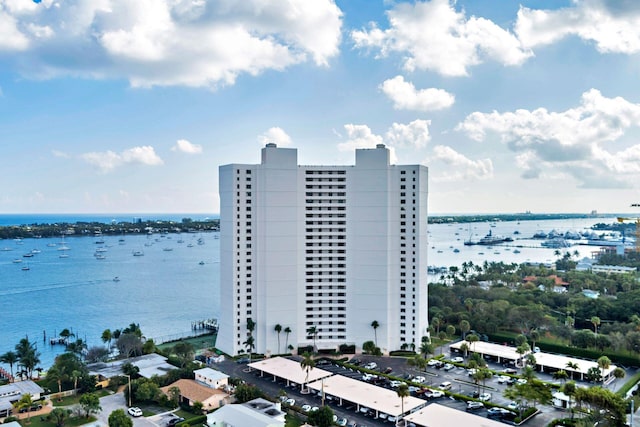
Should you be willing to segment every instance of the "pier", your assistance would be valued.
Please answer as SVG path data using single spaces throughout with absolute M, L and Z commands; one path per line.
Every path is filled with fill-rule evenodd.
M 218 323 L 217 319 L 207 319 L 205 320 L 193 321 L 191 324 L 191 328 L 193 331 L 204 330 L 211 331 L 217 334 L 218 328 Z

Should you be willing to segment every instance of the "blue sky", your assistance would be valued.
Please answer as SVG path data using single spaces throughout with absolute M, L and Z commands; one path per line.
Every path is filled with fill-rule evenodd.
M 468 0 L 395 1 L 221 0 L 41 0 L 0 0 L 0 163 L 4 180 L 0 192 L 0 213 L 218 213 L 218 165 L 233 163 L 259 163 L 259 151 L 266 141 L 298 149 L 299 164 L 354 164 L 354 149 L 386 143 L 398 164 L 422 163 L 430 168 L 429 209 L 431 213 L 556 212 L 633 212 L 629 204 L 640 202 L 640 84 L 640 6 L 633 0 L 518 1 Z

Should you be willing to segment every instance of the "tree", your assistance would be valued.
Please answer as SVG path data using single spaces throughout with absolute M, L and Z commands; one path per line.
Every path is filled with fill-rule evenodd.
M 127 415 L 123 409 L 118 409 L 110 413 L 108 419 L 108 423 L 109 427 L 133 427 L 133 422 L 131 418 L 127 416 Z
M 470 344 L 471 351 L 474 352 L 474 344 L 479 341 L 479 339 L 478 335 L 474 334 L 470 334 L 468 335 L 467 335 L 466 339 Z
M 74 385 L 73 388 L 75 390 L 77 389 L 78 381 L 78 380 L 83 374 L 81 371 L 77 370 L 72 370 L 70 374 L 70 379 L 73 380 Z
M 193 358 L 195 353 L 195 349 L 194 345 L 189 342 L 185 341 L 180 341 L 173 346 L 173 351 L 180 360 L 181 364 L 181 367 L 185 367 L 186 363 L 194 359 Z
M 133 332 L 127 333 L 124 332 L 117 337 L 116 346 L 121 356 L 127 357 L 134 357 L 139 356 L 143 354 L 142 346 L 143 348 L 141 337 L 137 333 Z
M 598 332 L 598 328 L 601 323 L 601 319 L 597 316 L 593 316 L 592 318 L 591 316 L 591 323 L 592 323 L 594 327 L 594 332 L 596 336 Z
M 321 406 L 318 411 L 311 412 L 308 416 L 308 423 L 318 427 L 330 427 L 334 425 L 333 419 L 334 413 L 332 409 L 328 406 Z
M 35 343 L 31 343 L 27 337 L 25 337 L 19 341 L 19 343 L 15 346 L 15 350 L 19 360 L 19 366 L 22 366 L 24 368 L 27 378 L 32 378 L 32 374 L 34 369 L 40 362 L 39 358 L 40 354 L 36 348 Z
M 456 333 L 456 329 L 454 325 L 447 325 L 446 330 L 446 332 L 449 337 L 453 337 Z
M 420 352 L 426 360 L 428 356 L 428 354 L 432 354 L 434 352 L 434 348 L 432 344 L 431 343 L 427 341 L 423 341 L 421 344 L 420 348 Z
M 27 414 L 27 423 L 30 423 L 30 410 L 29 410 L 33 404 L 32 395 L 28 393 L 22 395 L 20 399 L 13 403 L 14 408 L 15 408 L 20 412 L 26 410 Z
M 601 425 L 624 426 L 626 422 L 626 403 L 623 398 L 607 389 L 597 386 L 586 388 L 577 388 L 575 392 L 575 400 L 581 407 L 586 408 L 588 414 L 587 418 L 593 423 L 597 422 L 600 426 L 600 420 L 605 422 Z
M 597 359 L 597 363 L 599 368 L 600 368 L 602 375 L 602 377 L 603 383 L 606 377 L 605 374 L 606 370 L 610 367 L 611 363 L 611 360 L 606 356 L 601 356 L 601 357 Z
M 469 349 L 469 346 L 467 342 L 465 340 L 460 346 L 460 351 L 463 353 L 464 357 L 467 357 Z
M 289 346 L 288 342 L 289 336 L 292 331 L 290 327 L 289 328 L 288 326 L 284 328 L 285 338 L 285 347 L 288 351 L 289 350 Z
M 274 330 L 277 334 L 278 350 L 278 354 L 282 354 L 280 352 L 280 335 L 282 331 L 282 327 L 279 323 L 274 326 Z
M 179 404 L 181 393 L 180 389 L 176 386 L 173 386 L 168 389 L 170 401 L 172 402 L 176 408 Z
M 563 384 L 569 377 L 569 376 L 567 372 L 565 370 L 561 369 L 555 372 L 554 372 L 552 376 L 554 380 L 560 380 Z
M 113 337 L 112 333 L 110 329 L 105 329 L 102 334 L 101 337 L 102 341 L 106 344 L 108 343 L 108 348 L 111 349 L 111 341 Z
M 570 411 L 571 415 L 571 419 L 573 420 L 574 412 L 572 403 L 572 399 L 575 394 L 576 390 L 576 384 L 574 381 L 570 381 L 566 383 L 565 383 L 561 390 L 564 394 L 568 396 L 569 400 L 568 401 L 568 407 Z
M 463 339 L 467 339 L 466 338 L 467 331 L 468 333 L 470 329 L 470 325 L 469 321 L 465 320 L 461 320 L 459 326 L 460 329 L 463 335 Z
M 571 378 L 573 381 L 574 377 L 574 372 L 578 371 L 579 370 L 579 366 L 577 362 L 568 361 L 565 366 L 566 366 L 567 370 L 568 368 L 571 372 Z
M 405 383 L 401 383 L 397 388 L 396 392 L 401 401 L 401 414 L 404 415 L 404 399 L 410 395 L 408 387 L 409 386 Z
M 365 341 L 362 346 L 363 352 L 367 353 L 368 354 L 375 354 L 375 349 L 377 348 L 374 342 L 372 341 Z
M 80 405 L 85 414 L 85 418 L 89 418 L 92 413 L 97 413 L 102 409 L 100 403 L 98 395 L 91 393 L 86 393 L 81 395 L 79 402 Z
M 616 367 L 613 371 L 613 376 L 617 379 L 621 379 L 625 377 L 626 375 L 626 374 L 625 370 L 619 367 Z
M 203 412 L 204 407 L 203 403 L 199 401 L 195 401 L 192 406 L 192 409 L 195 414 L 202 414 Z
M 517 352 L 520 356 L 519 360 L 522 360 L 523 356 L 528 352 L 530 351 L 530 348 L 528 344 L 526 343 L 524 343 L 516 348 L 516 354 Z
M 371 326 L 373 328 L 374 332 L 374 341 L 377 348 L 377 328 L 380 326 L 378 321 L 377 320 L 373 320 L 375 321 L 372 321 Z
M 56 407 L 51 411 L 50 415 L 55 421 L 57 427 L 63 427 L 65 422 L 71 417 L 72 411 L 68 409 L 60 407 Z
M 247 352 L 249 355 L 249 360 L 251 360 L 251 355 L 252 357 L 253 350 L 255 347 L 254 339 L 252 335 L 249 335 L 246 340 L 246 341 L 243 342 L 243 345 L 247 348 Z
M 121 366 L 121 369 L 124 375 L 130 376 L 132 378 L 137 378 L 139 374 L 140 370 L 141 369 L 137 366 L 129 362 L 126 363 Z
M 308 381 L 309 374 L 311 370 L 315 367 L 315 362 L 311 353 L 307 352 L 306 351 L 303 355 L 303 359 L 300 363 L 301 368 L 305 371 L 306 375 L 305 378 L 305 382 L 303 385 L 301 392 L 306 390 L 305 389 L 305 387 Z M 307 388 L 306 392 L 308 392 Z
M 68 374 L 64 366 L 57 366 L 54 364 L 47 372 L 47 377 L 46 375 L 47 380 L 56 382 L 58 386 L 58 394 L 59 392 L 58 400 L 61 401 L 62 399 L 62 382 L 68 379 Z
M 244 403 L 254 399 L 261 396 L 261 392 L 256 386 L 252 385 L 245 384 L 241 384 L 236 387 L 236 391 L 235 396 L 238 403 Z
M 312 337 L 313 339 L 313 344 L 314 352 L 317 351 L 316 344 L 316 340 L 318 332 L 318 330 L 316 326 L 309 326 L 311 327 L 307 328 L 307 335 Z
M 13 378 L 13 367 L 19 360 L 18 354 L 12 350 L 0 355 L 0 363 L 5 363 L 9 365 L 10 367 L 10 373 L 11 377 L 10 379 L 12 382 Z

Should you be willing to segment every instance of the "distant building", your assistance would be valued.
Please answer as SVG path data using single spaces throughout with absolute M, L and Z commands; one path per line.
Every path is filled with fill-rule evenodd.
M 0 418 L 9 416 L 12 410 L 14 403 L 20 400 L 23 396 L 27 394 L 31 395 L 33 401 L 39 400 L 44 390 L 37 384 L 33 381 L 28 380 L 24 381 L 20 381 L 0 386 Z
M 201 402 L 204 410 L 208 411 L 216 409 L 230 402 L 230 395 L 222 389 L 209 387 L 197 381 L 188 379 L 181 379 L 169 385 L 161 388 L 161 390 L 167 397 L 172 398 L 172 389 L 177 388 L 179 391 L 179 399 L 180 403 L 193 406 L 195 402 Z
M 195 381 L 199 382 L 206 386 L 213 388 L 220 388 L 224 387 L 228 385 L 228 380 L 229 376 L 219 371 L 217 371 L 211 368 L 202 368 L 194 371 L 195 377 Z
M 591 271 L 594 273 L 618 274 L 624 274 L 633 273 L 637 272 L 637 268 L 623 266 L 613 265 L 604 265 L 596 264 L 592 266 Z
M 423 336 L 427 335 L 427 168 L 420 165 L 391 165 L 389 149 L 381 144 L 372 149 L 356 149 L 354 166 L 298 166 L 296 149 L 280 148 L 271 143 L 263 147 L 261 164 L 230 164 L 219 168 L 221 247 L 220 281 L 221 285 L 221 311 L 217 347 L 233 356 L 247 350 L 247 321 L 255 321 L 254 351 L 267 354 L 286 353 L 285 343 L 297 346 L 316 346 L 320 349 L 335 350 L 342 344 L 361 346 L 363 342 L 376 339 L 383 352 L 398 349 L 403 345 L 419 347 Z M 289 334 L 274 332 L 275 325 L 291 329 Z M 375 320 L 379 326 L 375 331 L 371 325 Z M 315 327 L 316 335 L 306 332 Z

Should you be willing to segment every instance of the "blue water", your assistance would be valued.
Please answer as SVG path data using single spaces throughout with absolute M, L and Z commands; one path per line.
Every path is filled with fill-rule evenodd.
M 126 214 L 0 214 L 0 226 L 65 223 L 88 222 L 95 222 L 107 224 L 122 222 L 135 222 L 138 218 L 143 221 L 152 220 L 172 221 L 181 222 L 183 218 L 189 218 L 193 220 L 206 220 L 220 217 L 216 214 L 142 214 L 128 213 Z
M 43 341 L 44 333 L 48 339 L 67 327 L 91 346 L 103 344 L 100 338 L 103 330 L 124 328 L 133 322 L 139 323 L 144 336 L 158 338 L 190 331 L 192 321 L 216 318 L 219 311 L 218 287 L 219 277 L 219 246 L 218 233 L 125 236 L 123 243 L 119 241 L 120 237 L 106 236 L 104 245 L 97 244 L 94 237 L 66 237 L 64 243 L 68 251 L 59 250 L 63 244 L 60 238 L 26 238 L 21 241 L 0 240 L 0 354 L 13 349 L 16 343 L 25 336 L 38 345 L 43 367 L 48 368 L 62 347 L 53 347 Z M 99 246 L 105 247 L 104 259 L 96 259 L 95 252 Z M 22 256 L 34 250 L 42 251 L 28 258 Z M 47 222 L 52 217 L 36 218 L 37 223 Z M 134 251 L 143 251 L 144 256 L 132 256 Z M 68 254 L 67 259 L 59 256 L 64 253 Z M 196 243 L 202 237 L 204 244 Z M 28 265 L 29 271 L 21 270 Z
M 216 233 L 191 234 L 184 233 L 179 235 L 126 236 L 122 244 L 116 236 L 105 236 L 105 259 L 99 260 L 93 256 L 98 245 L 94 237 L 67 237 L 64 243 L 69 247 L 68 258 L 60 258 L 61 238 L 25 239 L 21 242 L 0 239 L 0 354 L 13 349 L 16 343 L 25 336 L 37 344 L 41 353 L 42 367 L 48 368 L 62 347 L 53 347 L 43 341 L 44 332 L 48 338 L 56 335 L 64 328 L 70 329 L 91 346 L 102 345 L 100 338 L 103 330 L 123 328 L 134 322 L 139 324 L 145 336 L 155 338 L 188 332 L 192 321 L 216 318 L 219 312 L 219 240 Z M 615 218 L 595 219 L 506 222 L 497 222 L 493 228 L 487 223 L 429 225 L 428 264 L 447 267 L 471 260 L 477 264 L 485 260 L 521 263 L 525 261 L 550 262 L 556 259 L 553 249 L 531 247 L 541 243 L 529 238 L 538 230 L 581 231 L 598 222 L 613 223 Z M 193 215 L 149 216 L 130 214 L 120 215 L 0 215 L 0 224 L 24 224 L 87 221 L 110 223 L 112 219 L 130 221 L 135 217 L 181 221 L 184 217 L 203 219 Z M 512 243 L 487 247 L 462 245 L 470 236 L 476 241 L 491 229 L 494 234 L 509 235 L 517 239 Z M 581 256 L 589 256 L 598 247 L 577 245 L 560 251 L 579 252 Z M 34 249 L 42 251 L 29 259 L 22 256 Z M 144 251 L 144 256 L 136 257 L 132 255 L 133 250 Z M 518 254 L 514 253 L 516 244 L 522 246 Z M 196 244 L 199 237 L 204 239 L 204 245 Z M 30 269 L 24 272 L 21 267 L 28 264 Z

